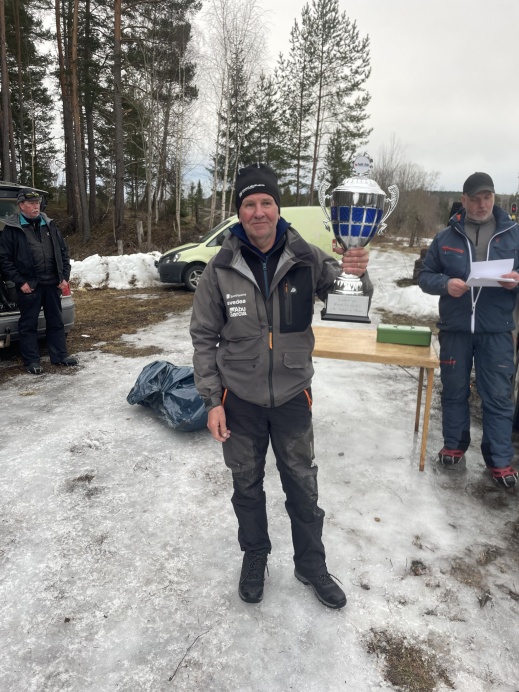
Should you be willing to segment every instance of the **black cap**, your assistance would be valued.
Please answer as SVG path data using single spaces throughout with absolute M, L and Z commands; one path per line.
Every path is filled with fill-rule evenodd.
M 280 191 L 278 185 L 277 176 L 273 170 L 266 164 L 256 163 L 243 168 L 239 169 L 236 180 L 235 189 L 235 205 L 238 212 L 243 201 L 246 196 L 257 193 L 263 193 L 272 196 L 276 203 L 279 210 L 280 206 Z
M 26 188 L 19 191 L 17 197 L 17 201 L 18 203 L 26 201 L 42 200 L 42 195 L 38 192 L 30 188 Z
M 494 184 L 492 178 L 487 174 L 483 172 L 476 172 L 468 177 L 463 186 L 463 194 L 472 196 L 482 191 L 487 191 L 495 193 Z

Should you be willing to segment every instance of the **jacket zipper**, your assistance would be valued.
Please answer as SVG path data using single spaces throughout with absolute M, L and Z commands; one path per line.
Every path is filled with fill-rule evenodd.
M 474 287 L 471 287 L 471 301 L 472 305 L 471 320 L 471 333 L 475 334 L 475 316 L 476 306 L 481 290 L 480 288 L 475 296 Z M 468 248 L 469 264 L 469 275 L 472 268 L 472 259 L 471 244 L 469 238 L 458 228 L 454 227 L 457 232 L 462 236 Z M 492 240 L 497 236 L 509 230 L 515 225 L 510 226 L 497 232 L 489 239 L 487 247 L 487 254 L 486 259 L 489 260 L 491 245 Z M 479 233 L 479 226 L 478 231 Z
M 290 285 L 289 281 L 285 278 L 284 285 L 284 298 L 285 316 L 286 324 L 291 326 L 292 322 L 292 298 L 290 290 Z
M 267 265 L 266 261 L 262 261 L 262 265 L 265 288 L 265 295 L 264 299 L 266 312 L 268 321 L 268 331 L 269 353 L 269 367 L 268 382 L 270 397 L 271 407 L 274 407 L 274 398 L 272 382 L 273 364 L 273 329 L 272 316 L 269 312 L 268 300 L 269 292 Z

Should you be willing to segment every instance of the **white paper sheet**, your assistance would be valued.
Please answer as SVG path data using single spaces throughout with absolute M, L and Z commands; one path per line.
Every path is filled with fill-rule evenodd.
M 512 278 L 502 278 L 503 275 L 513 271 L 513 258 L 500 260 L 493 260 L 473 263 L 470 274 L 466 282 L 468 286 L 475 287 L 499 287 L 499 282 L 512 283 L 516 283 Z

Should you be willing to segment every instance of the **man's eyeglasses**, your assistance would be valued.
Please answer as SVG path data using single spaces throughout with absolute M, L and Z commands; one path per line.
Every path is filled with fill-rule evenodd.
M 24 194 L 24 199 L 27 200 L 41 200 L 41 198 L 39 194 L 34 192 L 29 192 Z

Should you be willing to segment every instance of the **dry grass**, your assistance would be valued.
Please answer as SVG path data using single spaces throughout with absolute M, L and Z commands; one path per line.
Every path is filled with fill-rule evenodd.
M 415 644 L 411 644 L 402 637 L 397 636 L 386 631 L 378 631 L 372 630 L 370 638 L 367 643 L 367 651 L 382 658 L 384 663 L 383 678 L 399 689 L 405 692 L 433 692 L 440 682 L 453 690 L 454 685 L 443 668 L 439 663 L 435 654 L 427 652 Z
M 154 288 L 120 290 L 112 289 L 94 289 L 73 291 L 76 308 L 76 322 L 68 337 L 68 346 L 71 353 L 92 350 L 98 350 L 128 357 L 139 355 L 149 355 L 157 352 L 157 348 L 140 348 L 119 339 L 124 334 L 135 334 L 138 330 L 160 322 L 172 314 L 178 314 L 191 307 L 194 295 L 181 288 L 158 287 Z M 143 299 L 138 296 L 148 296 Z

